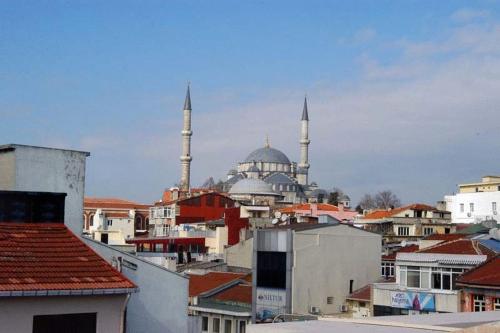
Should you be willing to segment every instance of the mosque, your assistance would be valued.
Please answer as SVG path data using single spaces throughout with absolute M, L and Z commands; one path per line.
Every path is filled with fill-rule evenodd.
M 309 137 L 309 120 L 307 98 L 305 98 L 300 123 L 300 163 L 293 162 L 281 151 L 271 146 L 268 139 L 264 147 L 257 149 L 249 154 L 244 161 L 239 162 L 236 169 L 231 169 L 227 175 L 227 179 L 224 183 L 224 190 L 234 199 L 255 204 L 260 204 L 266 202 L 270 204 L 292 204 L 310 202 L 325 202 L 328 198 L 328 192 L 319 188 L 315 182 L 309 183 L 309 165 L 308 151 L 310 142 Z M 190 151 L 192 133 L 191 128 L 191 106 L 190 89 L 188 85 L 184 108 L 184 127 L 182 132 L 183 142 L 183 153 L 181 157 L 181 190 L 187 192 L 191 189 L 189 183 L 191 158 Z

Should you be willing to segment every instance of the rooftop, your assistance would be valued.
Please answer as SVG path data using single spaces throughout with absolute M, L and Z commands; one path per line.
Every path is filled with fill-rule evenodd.
M 422 253 L 450 254 L 476 255 L 485 255 L 491 257 L 496 254 L 491 250 L 477 241 L 468 239 L 458 239 L 456 240 L 450 241 L 442 243 L 426 248 L 417 252 Z
M 500 288 L 500 256 L 497 256 L 490 259 L 482 264 L 467 272 L 460 276 L 457 281 L 460 284 L 464 285 L 485 286 L 491 287 L 492 286 Z
M 421 204 L 418 203 L 405 206 L 387 210 L 376 210 L 364 216 L 363 219 L 380 219 L 384 218 L 391 217 L 400 213 L 407 210 L 417 210 L 434 211 L 437 209 L 436 208 L 425 204 Z
M 454 240 L 461 239 L 465 237 L 463 234 L 458 234 L 454 233 L 456 234 L 433 234 L 428 236 L 423 239 L 426 240 L 432 240 L 449 241 Z
M 197 275 L 191 274 L 189 277 L 189 297 L 193 297 L 212 290 L 235 280 L 248 278 L 251 275 L 243 273 L 216 272 L 215 272 L 210 272 L 203 275 Z
M 84 197 L 84 208 L 119 208 L 128 209 L 139 208 L 148 209 L 150 205 L 137 203 L 132 201 L 127 200 L 118 198 L 106 198 L 88 197 Z
M 337 206 L 329 204 L 318 203 L 318 204 L 305 203 L 303 204 L 298 204 L 280 209 L 279 211 L 283 213 L 293 213 L 297 211 L 305 211 L 303 210 L 309 211 L 313 209 L 312 205 L 316 205 L 318 211 L 339 211 L 339 209 Z
M 133 283 L 121 274 L 87 246 L 68 229 L 63 224 L 57 223 L 0 223 L 0 294 L 10 294 L 14 292 L 30 293 L 38 295 L 43 294 L 43 292 L 82 291 L 100 290 L 104 293 L 125 293 L 135 291 L 136 287 Z

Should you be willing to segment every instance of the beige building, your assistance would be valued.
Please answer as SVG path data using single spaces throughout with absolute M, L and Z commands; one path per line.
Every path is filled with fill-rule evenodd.
M 487 192 L 493 192 L 500 191 L 500 176 L 494 176 L 488 175 L 490 176 L 483 176 L 481 182 L 475 183 L 467 183 L 458 185 L 459 193 L 464 193 Z
M 303 223 L 255 231 L 253 260 L 254 288 L 254 297 L 253 312 L 255 321 L 260 322 L 270 321 L 279 313 L 310 314 L 339 314 L 346 310 L 345 298 L 355 290 L 379 279 L 380 271 L 381 236 L 344 224 L 307 224 Z

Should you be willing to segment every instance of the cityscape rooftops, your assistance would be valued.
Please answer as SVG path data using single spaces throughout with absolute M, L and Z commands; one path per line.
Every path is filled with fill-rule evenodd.
M 435 207 L 424 204 L 415 203 L 417 204 L 413 204 L 405 206 L 392 209 L 384 210 L 376 210 L 369 213 L 364 216 L 363 215 L 363 219 L 381 219 L 391 217 L 393 217 L 398 214 L 407 210 L 433 211 L 438 211 Z
M 113 294 L 134 292 L 138 289 L 133 283 L 117 271 L 73 234 L 67 227 L 60 223 L 0 223 L 0 295 L 6 296 L 13 295 L 21 296 L 54 295 L 73 295 L 101 293 L 106 294 Z

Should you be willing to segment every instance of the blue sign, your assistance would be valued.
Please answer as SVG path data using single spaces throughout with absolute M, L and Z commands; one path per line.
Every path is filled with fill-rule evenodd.
M 435 299 L 434 294 L 427 293 L 409 292 L 391 292 L 391 307 L 401 308 L 418 311 L 435 311 Z

